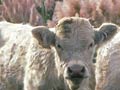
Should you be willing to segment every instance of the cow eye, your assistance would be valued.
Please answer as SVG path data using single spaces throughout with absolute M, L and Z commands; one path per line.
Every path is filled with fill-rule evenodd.
M 62 46 L 60 44 L 56 44 L 56 46 L 57 48 L 62 49 Z
M 94 44 L 93 42 L 89 44 L 88 49 L 92 48 Z

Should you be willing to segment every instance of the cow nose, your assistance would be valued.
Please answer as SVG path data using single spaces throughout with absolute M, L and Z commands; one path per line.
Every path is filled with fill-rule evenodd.
M 85 71 L 85 66 L 81 65 L 73 65 L 69 67 L 68 66 L 68 71 L 67 69 L 69 77 L 74 79 L 75 78 L 84 78 L 86 70 Z

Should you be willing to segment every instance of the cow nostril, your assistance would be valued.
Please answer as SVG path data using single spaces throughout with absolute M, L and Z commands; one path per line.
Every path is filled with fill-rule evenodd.
M 69 66 L 68 68 L 68 73 L 72 73 L 73 72 L 71 68 Z
M 85 73 L 85 67 L 84 66 L 82 67 L 80 72 L 83 73 Z

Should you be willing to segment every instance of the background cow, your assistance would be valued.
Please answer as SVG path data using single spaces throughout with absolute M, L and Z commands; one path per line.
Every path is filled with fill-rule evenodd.
M 109 42 L 105 45 L 100 48 L 99 49 L 97 55 L 96 71 L 96 82 L 97 80 L 96 90 L 120 90 L 120 84 L 119 86 L 120 80 L 120 32 L 118 32 L 114 38 Z
M 31 37 L 30 36 L 31 30 L 33 27 L 27 24 L 26 25 L 20 24 L 16 24 L 10 23 L 3 21 L 1 22 L 0 23 L 0 90 L 22 90 L 23 86 L 24 69 L 26 62 L 25 57 L 27 52 L 28 46 L 29 46 Z

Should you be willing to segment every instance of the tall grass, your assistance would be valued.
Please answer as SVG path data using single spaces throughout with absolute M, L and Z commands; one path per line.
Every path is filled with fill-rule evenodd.
M 120 1 L 118 0 L 1 0 L 0 4 L 1 3 L 2 3 L 0 6 L 0 16 L 6 20 L 10 22 L 17 23 L 29 23 L 32 25 L 46 25 L 50 27 L 51 27 L 55 26 L 59 19 L 63 18 L 64 17 L 76 16 L 88 18 L 92 24 L 96 27 L 100 26 L 103 22 L 113 22 L 120 25 Z

